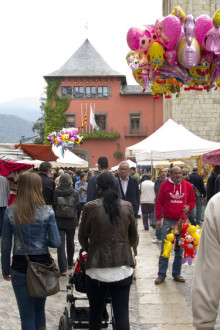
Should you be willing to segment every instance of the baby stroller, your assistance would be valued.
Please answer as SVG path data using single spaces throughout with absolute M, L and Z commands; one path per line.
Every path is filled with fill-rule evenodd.
M 85 267 L 87 254 L 81 249 L 78 257 L 74 265 L 73 269 L 73 273 L 69 275 L 69 282 L 67 286 L 67 297 L 66 299 L 69 307 L 65 307 L 63 314 L 60 318 L 59 325 L 59 330 L 81 329 L 89 329 L 89 308 L 88 299 L 86 295 L 86 276 Z M 115 330 L 115 324 L 111 302 L 111 298 L 109 297 L 106 302 L 107 307 L 103 313 L 102 328 L 108 328 L 109 325 L 112 325 L 112 329 Z

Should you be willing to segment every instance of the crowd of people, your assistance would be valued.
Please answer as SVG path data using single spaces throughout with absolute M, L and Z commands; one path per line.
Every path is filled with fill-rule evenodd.
M 94 174 L 86 170 L 82 171 L 66 168 L 55 171 L 49 162 L 42 162 L 38 171 L 28 171 L 19 175 L 18 186 L 14 203 L 7 207 L 10 191 L 7 179 L 0 175 L 0 224 L 2 273 L 5 280 L 11 281 L 19 309 L 22 329 L 36 329 L 41 330 L 46 329 L 45 310 L 45 304 L 46 298 L 31 298 L 28 292 L 26 277 L 27 263 L 18 232 L 19 225 L 30 260 L 49 264 L 51 260 L 49 247 L 57 247 L 57 261 L 61 276 L 66 276 L 68 269 L 72 269 L 74 263 L 75 235 L 76 229 L 79 225 L 79 242 L 84 250 L 88 253 L 86 265 L 87 293 L 90 305 L 90 329 L 101 329 L 102 312 L 105 306 L 107 291 L 110 290 L 117 330 L 129 329 L 129 295 L 135 264 L 134 258 L 138 253 L 138 220 L 142 215 L 143 229 L 147 231 L 151 227 L 155 232 L 155 236 L 152 242 L 161 244 L 161 253 L 159 259 L 159 269 L 155 284 L 159 285 L 165 281 L 169 259 L 162 256 L 165 238 L 179 219 L 188 220 L 194 225 L 201 225 L 203 221 L 202 210 L 205 201 L 211 200 L 208 205 L 206 214 L 208 219 L 204 225 L 204 233 L 201 238 L 202 246 L 198 253 L 198 262 L 196 266 L 200 274 L 200 282 L 206 281 L 201 270 L 202 264 L 201 258 L 211 258 L 209 252 L 204 247 L 206 243 L 212 245 L 210 231 L 215 236 L 214 240 L 218 241 L 218 224 L 213 218 L 212 210 L 218 212 L 218 193 L 220 189 L 220 166 L 216 165 L 208 179 L 206 186 L 196 166 L 190 174 L 179 167 L 161 168 L 158 177 L 154 181 L 150 172 L 139 173 L 135 168 L 129 168 L 128 162 L 122 160 L 117 171 L 111 174 L 108 170 L 108 158 L 103 156 L 98 159 L 98 171 Z M 172 271 L 173 280 L 184 284 L 185 280 L 181 275 L 182 257 L 182 249 L 178 249 L 175 253 Z M 195 296 L 203 296 L 196 281 L 194 285 Z M 205 314 L 194 309 L 195 320 Z M 213 306 L 217 306 L 218 293 L 214 293 Z M 208 302 L 204 301 L 203 308 Z M 10 256 L 12 251 L 12 261 Z

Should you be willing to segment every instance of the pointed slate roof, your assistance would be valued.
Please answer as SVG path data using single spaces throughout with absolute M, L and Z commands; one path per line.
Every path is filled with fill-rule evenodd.
M 109 65 L 106 62 L 91 44 L 87 38 L 81 46 L 69 59 L 61 68 L 43 77 L 46 79 L 48 78 L 63 77 L 108 77 L 106 76 L 120 77 L 126 85 L 126 76 L 119 73 L 111 69 Z

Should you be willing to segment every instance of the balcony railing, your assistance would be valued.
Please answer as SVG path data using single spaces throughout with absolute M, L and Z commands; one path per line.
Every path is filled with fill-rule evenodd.
M 127 137 L 137 136 L 138 137 L 147 137 L 147 126 L 143 126 L 138 129 L 136 127 L 135 129 L 127 126 L 124 126 L 124 136 Z

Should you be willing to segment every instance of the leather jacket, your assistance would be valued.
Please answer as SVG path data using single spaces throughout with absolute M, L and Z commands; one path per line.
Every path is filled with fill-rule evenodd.
M 103 198 L 100 198 L 85 204 L 79 229 L 79 241 L 83 249 L 88 252 L 86 264 L 86 269 L 95 268 L 119 267 L 125 265 L 134 267 L 134 264 L 131 251 L 131 247 L 135 244 L 137 237 L 137 233 L 134 216 L 133 208 L 130 202 L 119 200 L 119 215 L 117 224 L 112 224 L 108 215 L 105 211 L 103 204 Z
M 20 228 L 26 249 L 29 255 L 41 255 L 49 253 L 48 247 L 57 248 L 60 246 L 61 242 L 59 233 L 55 219 L 54 212 L 49 206 L 45 206 L 40 209 L 36 209 L 36 221 L 29 224 L 21 224 Z M 15 224 L 13 206 L 11 206 L 6 209 L 3 228 L 1 248 L 1 253 L 2 271 L 3 275 L 10 274 L 10 258 L 12 246 L 13 236 L 14 238 L 13 251 L 13 255 L 25 255 L 21 240 Z

